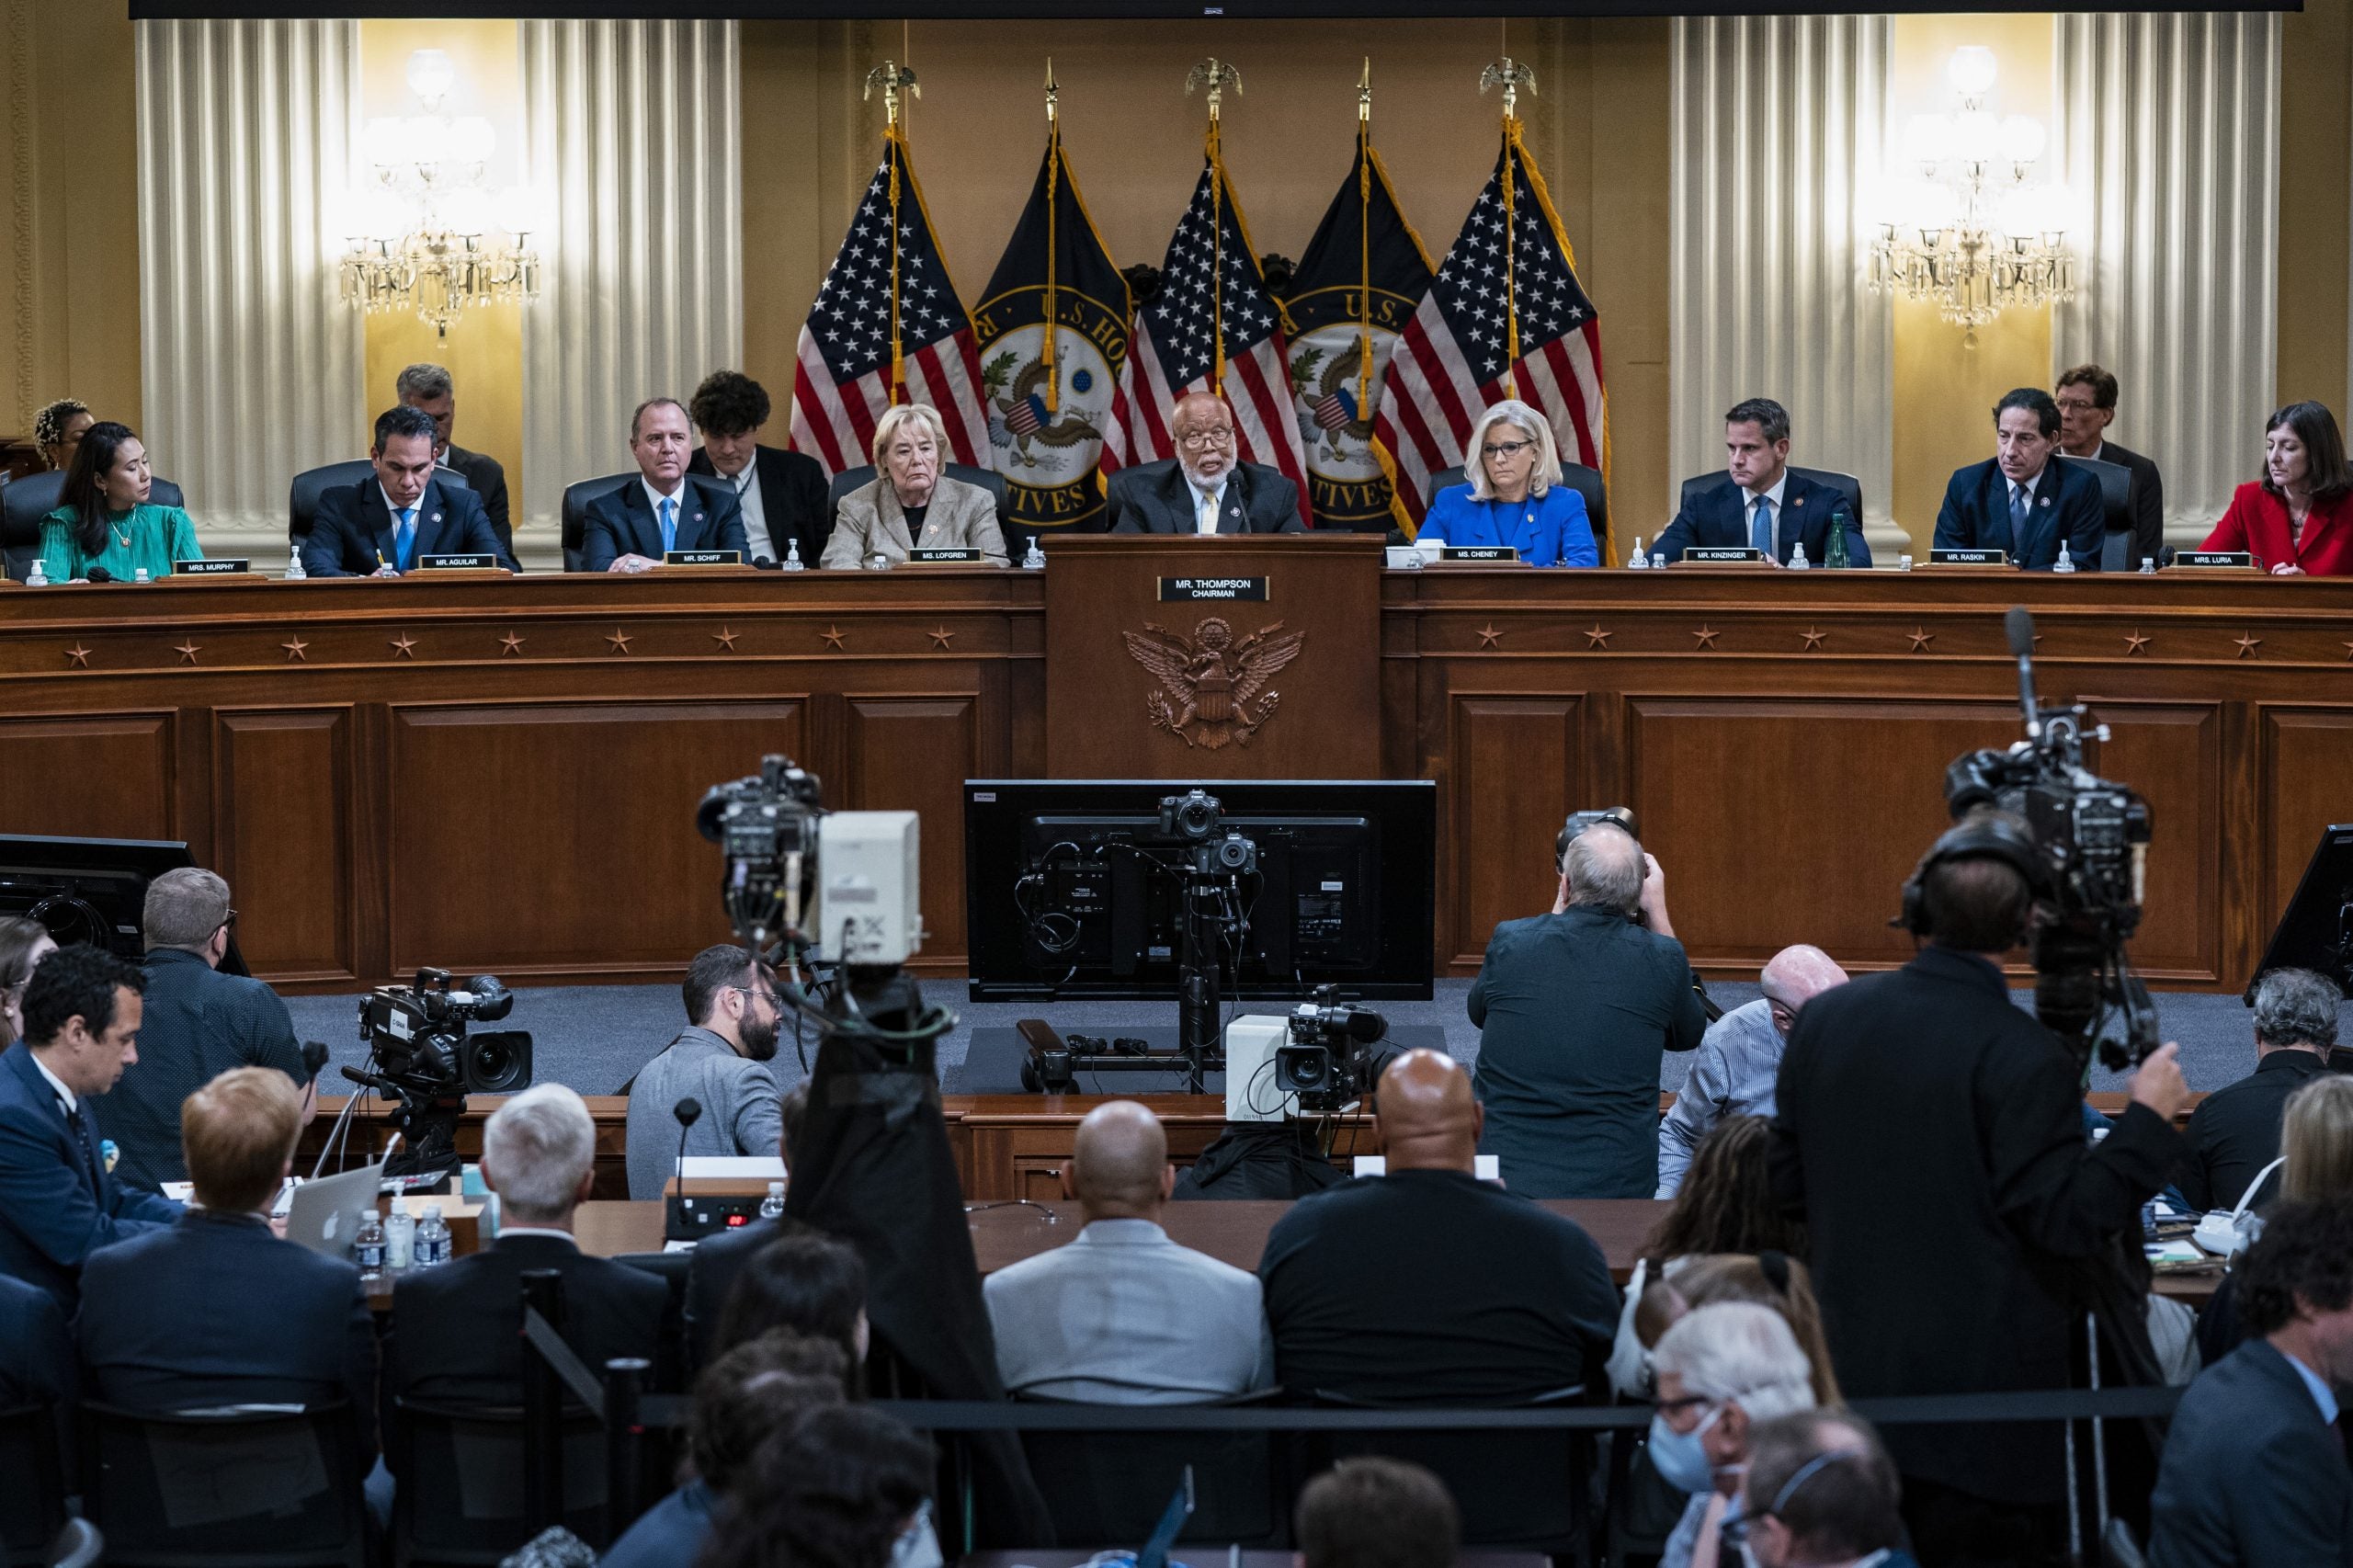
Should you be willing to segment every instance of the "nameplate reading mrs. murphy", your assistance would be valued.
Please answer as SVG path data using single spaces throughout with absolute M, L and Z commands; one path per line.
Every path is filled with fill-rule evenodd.
M 1211 600 L 1260 602 L 1267 600 L 1269 578 L 1262 576 L 1243 577 L 1163 577 L 1159 579 L 1159 600 L 1163 602 Z
M 242 574 L 249 572 L 249 558 L 215 558 L 210 559 L 175 561 L 171 574 L 189 576 Z

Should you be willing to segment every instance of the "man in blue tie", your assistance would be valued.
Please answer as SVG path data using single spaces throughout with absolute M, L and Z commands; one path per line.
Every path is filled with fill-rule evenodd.
M 108 1170 L 95 1103 L 136 1062 L 144 976 L 140 968 L 100 949 L 78 944 L 52 953 L 36 970 L 21 1004 L 26 1035 L 0 1054 L 0 1272 L 48 1291 L 69 1318 L 78 1303 L 80 1271 L 85 1257 L 102 1246 L 177 1221 L 184 1206 L 119 1184 Z
M 639 466 L 640 479 L 591 501 L 585 518 L 582 569 L 634 574 L 660 566 L 670 551 L 731 551 L 748 562 L 740 500 L 732 483 L 688 472 L 692 455 L 692 427 L 687 410 L 674 399 L 663 397 L 642 403 L 631 417 L 631 450 Z
M 493 529 L 481 499 L 460 483 L 449 483 L 437 474 L 434 453 L 437 431 L 432 418 L 420 409 L 399 404 L 376 420 L 370 475 L 353 486 L 328 490 L 321 496 L 312 530 L 301 547 L 306 573 L 314 577 L 353 575 L 397 576 L 414 569 L 423 556 L 483 554 L 512 570 L 517 569 Z
M 1756 548 L 1769 562 L 1786 565 L 1802 543 L 1810 562 L 1820 566 L 1829 561 L 1832 528 L 1842 531 L 1848 566 L 1870 567 L 1870 556 L 1855 507 L 1840 489 L 1808 478 L 1788 466 L 1792 426 L 1786 408 L 1770 399 L 1752 398 L 1734 405 L 1725 415 L 1726 475 L 1722 483 L 1686 482 L 1682 510 L 1658 539 L 1654 551 L 1675 563 L 1688 548 Z
M 1955 471 L 1940 508 L 1932 542 L 1935 549 L 1998 549 L 2008 552 L 2011 564 L 2024 570 L 2051 570 L 2064 548 L 2078 571 L 2097 571 L 2106 528 L 2101 489 L 2095 475 L 2058 455 L 2062 414 L 2050 394 L 2038 388 L 2018 388 L 2006 394 L 1994 409 L 1998 454 L 1993 460 Z

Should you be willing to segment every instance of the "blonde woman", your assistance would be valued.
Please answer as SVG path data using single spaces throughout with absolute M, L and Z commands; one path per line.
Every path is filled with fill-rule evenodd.
M 878 472 L 877 480 L 844 496 L 820 564 L 827 569 L 854 569 L 877 553 L 894 565 L 905 563 L 915 549 L 978 549 L 986 562 L 1004 568 L 1008 563 L 991 494 L 986 490 L 942 476 L 949 437 L 943 419 L 930 404 L 910 403 L 892 406 L 879 420 L 871 448 Z
M 1563 470 L 1550 426 L 1537 410 L 1518 400 L 1506 400 L 1486 408 L 1475 424 L 1465 448 L 1468 483 L 1438 492 L 1416 536 L 1416 542 L 1439 542 L 1463 546 L 1509 546 L 1517 549 L 1522 561 L 1534 565 L 1598 566 L 1599 556 L 1583 496 L 1563 483 Z

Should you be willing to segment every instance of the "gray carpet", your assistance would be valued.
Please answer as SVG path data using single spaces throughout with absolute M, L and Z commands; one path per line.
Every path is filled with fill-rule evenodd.
M 495 1027 L 532 1031 L 537 1080 L 563 1083 L 585 1094 L 613 1094 L 681 1028 L 679 992 L 675 985 L 519 988 L 512 1015 Z M 1109 1036 L 1175 1023 L 1174 1004 L 1105 1003 L 1040 1004 L 975 1004 L 964 1001 L 962 981 L 938 981 L 926 985 L 927 994 L 959 1014 L 958 1027 L 940 1045 L 941 1078 L 953 1087 L 976 1028 L 1008 1028 L 1024 1017 L 1043 1017 L 1062 1031 Z M 2165 1039 L 2179 1040 L 2185 1071 L 2194 1089 L 2217 1089 L 2253 1070 L 2249 1014 L 2236 996 L 2181 993 L 2156 996 Z M 1378 1004 L 1393 1025 L 1433 1026 L 1443 1030 L 1449 1051 L 1468 1064 L 1476 1061 L 1479 1037 L 1465 1015 L 1468 980 L 1439 980 L 1432 1001 Z M 357 996 L 288 997 L 299 1038 L 327 1042 L 335 1063 L 358 1065 L 363 1055 L 356 1036 Z M 1756 997 L 1756 985 L 1720 981 L 1710 992 L 1727 1009 Z M 789 1084 L 802 1075 L 789 1028 L 779 1051 L 779 1078 Z M 1678 1089 L 1688 1069 L 1688 1057 L 1668 1054 L 1661 1069 L 1662 1088 Z M 2095 1067 L 2092 1087 L 2120 1088 L 2120 1078 Z M 2019 989 L 2013 998 L 2030 1009 L 2032 993 Z

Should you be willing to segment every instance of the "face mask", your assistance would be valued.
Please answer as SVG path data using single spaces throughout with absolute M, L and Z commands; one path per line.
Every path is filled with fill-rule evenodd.
M 1703 1437 L 1722 1413 L 1719 1406 L 1688 1433 L 1676 1433 L 1667 1424 L 1664 1414 L 1654 1415 L 1649 1432 L 1649 1452 L 1654 1470 L 1668 1483 L 1686 1493 L 1699 1494 L 1712 1487 L 1712 1471 L 1703 1447 Z

